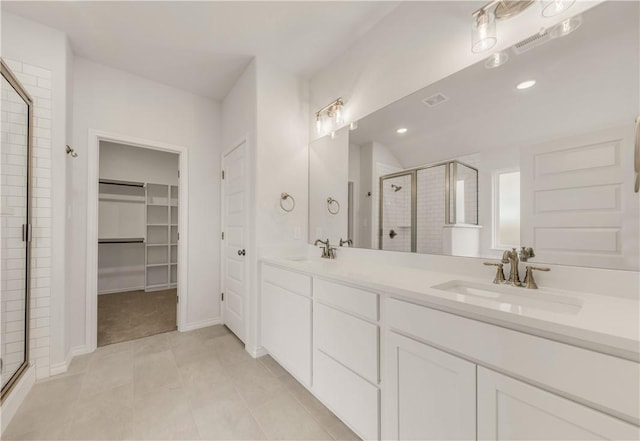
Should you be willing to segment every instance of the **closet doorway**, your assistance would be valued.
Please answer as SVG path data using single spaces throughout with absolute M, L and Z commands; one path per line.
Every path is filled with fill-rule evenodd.
M 98 233 L 97 286 L 97 347 L 149 336 L 177 329 L 179 208 L 180 204 L 179 154 L 105 141 L 99 141 Z

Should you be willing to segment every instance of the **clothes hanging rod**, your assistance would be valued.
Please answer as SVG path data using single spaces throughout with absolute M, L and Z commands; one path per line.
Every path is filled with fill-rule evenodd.
M 100 179 L 99 182 L 100 184 L 117 185 L 123 186 L 138 187 L 144 187 L 145 185 L 144 183 L 127 181 L 110 180 L 106 179 Z
M 117 244 L 136 243 L 140 243 L 140 244 L 144 243 L 144 238 L 114 238 L 110 239 L 99 239 L 98 242 L 100 244 Z

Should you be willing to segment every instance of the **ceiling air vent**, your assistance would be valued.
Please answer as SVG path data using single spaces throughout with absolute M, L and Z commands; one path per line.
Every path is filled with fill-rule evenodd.
M 544 30 L 529 37 L 519 42 L 512 46 L 513 51 L 516 55 L 520 55 L 531 50 L 548 42 L 551 38 L 548 32 Z
M 428 107 L 434 107 L 445 102 L 449 100 L 449 98 L 443 94 L 442 93 L 438 93 L 434 95 L 424 99 L 421 101 Z

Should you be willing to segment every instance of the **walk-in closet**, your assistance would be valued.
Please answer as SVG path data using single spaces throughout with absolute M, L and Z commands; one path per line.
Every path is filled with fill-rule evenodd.
M 101 142 L 99 159 L 98 274 L 98 346 L 131 340 L 176 329 L 178 249 L 178 217 L 179 195 L 178 154 L 106 142 Z

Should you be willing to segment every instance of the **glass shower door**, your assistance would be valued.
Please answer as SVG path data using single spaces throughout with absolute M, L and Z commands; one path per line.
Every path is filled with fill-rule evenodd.
M 0 362 L 1 394 L 3 399 L 28 365 L 29 285 L 29 241 L 30 236 L 29 219 L 29 181 L 31 118 L 31 100 L 27 94 L 3 62 L 1 68 L 0 132 L 1 136 L 0 149 L 0 340 L 1 358 Z

